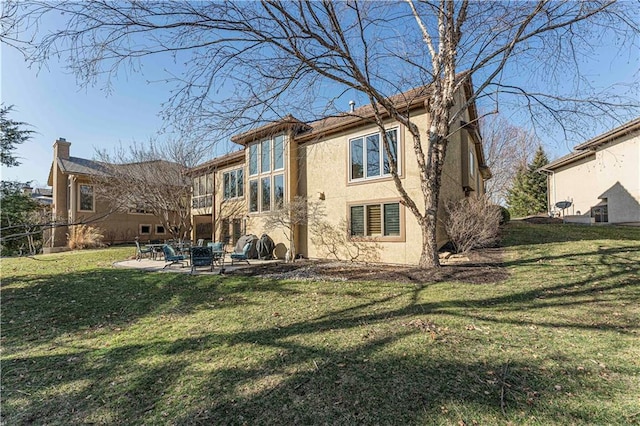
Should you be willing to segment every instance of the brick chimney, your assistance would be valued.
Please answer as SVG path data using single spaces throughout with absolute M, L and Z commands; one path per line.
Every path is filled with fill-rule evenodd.
M 67 142 L 65 138 L 61 137 L 55 141 L 53 146 L 54 150 L 54 159 L 60 158 L 64 159 L 68 159 L 70 155 L 70 147 L 71 143 Z

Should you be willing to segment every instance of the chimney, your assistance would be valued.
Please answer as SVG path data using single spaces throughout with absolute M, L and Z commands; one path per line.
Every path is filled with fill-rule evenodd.
M 349 103 L 350 109 L 350 113 L 353 113 L 355 111 L 355 107 L 356 103 L 354 100 L 350 100 Z
M 67 142 L 65 138 L 61 137 L 55 141 L 53 146 L 54 150 L 54 158 L 68 159 L 70 155 L 70 147 L 71 143 Z

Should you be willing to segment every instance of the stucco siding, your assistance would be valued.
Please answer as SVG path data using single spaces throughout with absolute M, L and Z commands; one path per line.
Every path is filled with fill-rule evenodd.
M 572 201 L 573 205 L 567 210 L 566 214 L 590 215 L 591 208 L 601 203 L 606 199 L 608 206 L 608 218 L 610 223 L 639 222 L 640 216 L 640 134 L 627 136 L 599 147 L 597 151 L 588 157 L 574 162 L 566 166 L 559 168 L 549 176 L 549 193 L 552 206 L 559 201 Z

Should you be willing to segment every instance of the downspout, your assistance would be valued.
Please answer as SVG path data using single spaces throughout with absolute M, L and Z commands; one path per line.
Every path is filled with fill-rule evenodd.
M 216 239 L 216 208 L 217 210 L 216 201 L 216 188 L 217 188 L 216 184 L 217 166 L 213 170 L 213 175 L 212 198 L 212 242 L 218 241 Z

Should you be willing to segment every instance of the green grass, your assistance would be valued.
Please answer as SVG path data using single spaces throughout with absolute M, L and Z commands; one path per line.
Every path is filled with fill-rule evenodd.
M 629 424 L 640 423 L 640 228 L 590 227 L 511 223 L 505 233 L 505 264 L 510 278 L 488 284 L 451 282 L 416 285 L 360 282 L 321 283 L 263 280 L 251 277 L 194 276 L 115 269 L 110 263 L 133 254 L 132 249 L 108 249 L 2 260 L 2 384 L 2 423 L 7 424 L 339 424 Z

